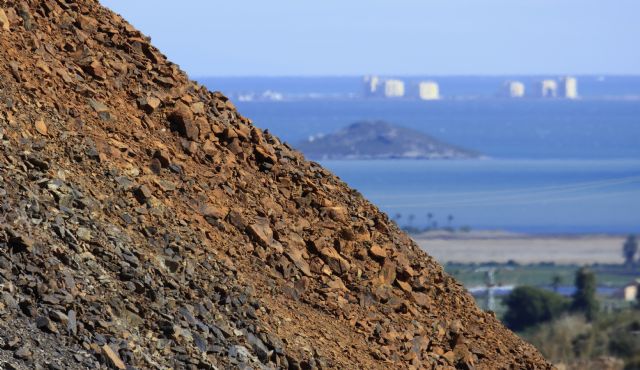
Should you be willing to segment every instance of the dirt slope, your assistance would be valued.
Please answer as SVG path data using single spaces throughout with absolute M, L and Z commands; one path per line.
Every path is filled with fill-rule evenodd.
M 229 100 L 194 83 L 122 18 L 91 0 L 0 0 L 0 333 L 0 367 L 21 369 L 128 368 L 149 369 L 244 368 L 331 368 L 544 369 L 550 367 L 533 348 L 504 328 L 493 316 L 478 310 L 470 296 L 382 213 L 326 170 L 311 162 L 239 114 Z

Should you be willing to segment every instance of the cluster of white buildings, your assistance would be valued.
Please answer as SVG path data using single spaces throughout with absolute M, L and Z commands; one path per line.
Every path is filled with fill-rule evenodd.
M 387 79 L 376 76 L 366 76 L 364 79 L 364 91 L 366 97 L 392 98 L 415 97 L 424 100 L 436 100 L 440 99 L 439 84 L 433 81 L 421 81 L 416 84 L 411 84 L 407 87 L 403 80 L 395 79 Z
M 439 86 L 437 82 L 430 80 L 407 83 L 403 80 L 391 78 L 382 78 L 378 76 L 373 75 L 364 77 L 364 93 L 365 97 L 387 98 L 416 98 L 422 100 L 437 100 L 441 99 Z M 554 98 L 577 99 L 578 95 L 577 79 L 575 77 L 568 76 L 557 79 L 544 79 L 536 82 L 528 91 L 524 83 L 520 81 L 514 80 L 506 81 L 503 86 L 500 95 L 504 97 L 513 98 L 522 98 L 526 97 L 541 98 Z
M 506 81 L 503 88 L 503 94 L 501 95 L 511 98 L 533 97 L 542 98 L 553 98 L 578 99 L 578 92 L 577 79 L 573 77 L 568 76 L 558 79 L 546 79 L 536 82 L 529 94 L 526 93 L 525 84 L 520 81 Z

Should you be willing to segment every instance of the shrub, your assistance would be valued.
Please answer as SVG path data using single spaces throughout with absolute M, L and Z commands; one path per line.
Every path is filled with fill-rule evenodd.
M 514 289 L 504 300 L 507 310 L 504 320 L 507 326 L 516 331 L 520 331 L 543 322 L 557 318 L 569 309 L 569 301 L 559 294 L 538 288 L 527 286 L 522 286 Z

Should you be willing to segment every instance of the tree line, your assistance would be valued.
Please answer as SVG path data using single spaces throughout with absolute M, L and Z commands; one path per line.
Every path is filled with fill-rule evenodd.
M 452 232 L 458 231 L 463 232 L 467 232 L 471 231 L 471 227 L 464 225 L 457 227 L 454 224 L 455 217 L 451 214 L 447 215 L 444 220 L 439 221 L 435 214 L 431 212 L 425 213 L 426 223 L 418 225 L 416 220 L 417 216 L 412 213 L 405 215 L 398 212 L 392 218 L 401 229 L 410 234 L 414 234 L 431 231 L 442 230 Z
M 596 276 L 590 269 L 583 267 L 576 272 L 575 279 L 575 291 L 571 298 L 567 298 L 557 293 L 540 288 L 529 286 L 516 287 L 504 300 L 507 310 L 504 317 L 505 324 L 513 330 L 521 331 L 540 323 L 553 320 L 566 313 L 582 313 L 588 321 L 593 321 L 597 316 L 600 310 L 600 306 L 596 296 Z

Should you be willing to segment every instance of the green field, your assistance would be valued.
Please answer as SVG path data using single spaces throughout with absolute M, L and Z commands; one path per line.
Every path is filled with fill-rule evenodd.
M 487 279 L 487 270 L 494 269 L 494 282 L 499 286 L 517 286 L 526 285 L 550 288 L 558 276 L 560 287 L 568 287 L 573 286 L 575 273 L 582 266 L 574 265 L 558 265 L 547 263 L 522 265 L 516 264 L 468 264 L 450 263 L 445 265 L 445 270 L 468 288 L 485 286 Z M 620 265 L 592 265 L 590 270 L 595 271 L 598 287 L 617 289 L 640 277 L 640 269 L 630 269 Z M 629 304 L 619 299 L 608 296 L 601 296 L 600 299 L 604 307 L 613 309 L 621 308 Z M 501 297 L 497 296 L 496 301 L 495 312 L 499 317 L 503 314 L 505 309 L 501 303 Z M 476 296 L 476 300 L 480 307 L 487 309 L 487 300 L 485 296 Z
M 500 285 L 519 285 L 548 286 L 552 284 L 555 275 L 560 278 L 560 285 L 573 285 L 575 271 L 582 266 L 574 265 L 558 265 L 546 263 L 525 265 L 511 264 L 458 264 L 450 263 L 445 265 L 446 271 L 467 287 L 479 286 L 485 284 L 485 270 L 489 268 L 495 268 L 495 282 Z M 620 287 L 640 277 L 640 270 L 631 270 L 621 265 L 593 265 L 589 267 L 596 273 L 598 286 Z

